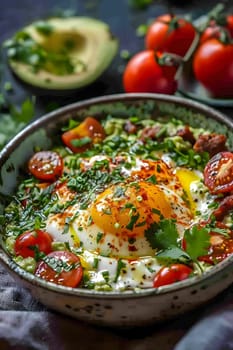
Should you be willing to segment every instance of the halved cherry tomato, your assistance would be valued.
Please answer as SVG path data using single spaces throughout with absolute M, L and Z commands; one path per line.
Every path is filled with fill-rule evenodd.
M 157 63 L 156 58 L 156 53 L 152 50 L 145 50 L 147 51 L 142 51 L 133 56 L 126 66 L 123 76 L 123 83 L 125 91 L 129 93 L 132 92 L 148 92 L 157 93 L 172 94 L 176 91 L 177 87 L 177 83 L 174 78 L 177 68 L 178 67 L 172 66 L 162 66 Z
M 215 227 L 210 233 L 210 246 L 207 254 L 204 256 L 199 257 L 198 260 L 203 261 L 210 264 L 216 264 L 222 261 L 227 258 L 227 257 L 233 253 L 233 231 L 229 229 L 230 228 L 220 222 L 215 222 L 216 230 L 217 232 L 217 229 L 221 229 L 226 231 L 226 234 L 220 234 L 222 233 L 215 232 Z
M 83 275 L 83 271 L 82 267 L 80 263 L 80 259 L 76 255 L 71 252 L 67 251 L 54 251 L 47 255 L 44 260 L 39 263 L 36 270 L 35 275 L 50 282 L 61 285 L 71 287 L 76 287 L 80 284 Z
M 186 265 L 182 264 L 172 264 L 174 265 L 162 267 L 156 275 L 153 282 L 153 286 L 156 288 L 162 286 L 171 284 L 185 279 L 189 277 L 193 270 L 192 268 Z
M 209 161 L 205 167 L 204 172 L 204 183 L 209 189 L 211 193 L 216 194 L 220 193 L 229 192 L 233 190 L 233 153 L 227 151 L 223 152 L 220 152 L 213 156 Z
M 30 257 L 35 257 L 35 255 L 39 252 L 46 254 L 46 255 L 52 251 L 52 247 L 51 244 L 53 240 L 53 239 L 50 234 L 45 231 L 40 230 L 36 230 L 34 231 L 27 231 L 17 237 L 15 243 L 14 248 L 16 256 L 17 255 L 19 255 L 25 258 Z
M 233 97 L 233 43 L 229 42 L 223 43 L 218 39 L 214 38 L 206 41 L 198 47 L 194 55 L 193 64 L 193 68 L 194 74 L 197 80 L 215 97 Z
M 62 136 L 62 140 L 67 147 L 71 149 L 75 153 L 80 153 L 91 147 L 92 144 L 101 142 L 105 137 L 105 133 L 104 129 L 98 120 L 92 117 L 88 117 L 76 127 L 63 133 Z
M 40 180 L 47 181 L 54 181 L 58 179 L 62 174 L 63 170 L 63 161 L 61 157 L 57 152 L 51 151 L 39 151 L 33 155 L 29 161 L 28 166 L 30 173 L 38 179 Z
M 212 38 L 220 38 L 222 29 L 228 30 L 229 33 L 231 38 L 233 38 L 233 15 L 227 15 L 225 18 L 225 23 L 223 23 L 223 19 L 221 17 L 221 25 L 217 22 L 215 20 L 211 20 L 209 25 L 204 31 L 201 36 L 200 41 L 201 44 L 207 40 L 211 39 Z
M 186 53 L 190 47 L 193 41 L 196 34 L 196 30 L 192 24 L 184 19 L 169 14 L 165 14 L 156 18 L 154 22 L 150 25 L 145 38 L 145 44 L 147 49 L 152 50 L 157 50 L 163 52 L 167 52 L 174 53 L 183 57 Z

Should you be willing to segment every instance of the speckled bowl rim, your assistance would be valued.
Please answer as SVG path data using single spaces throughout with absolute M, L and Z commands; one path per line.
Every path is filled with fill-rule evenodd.
M 74 103 L 58 109 L 43 116 L 30 124 L 13 138 L 4 148 L 0 153 L 0 169 L 10 155 L 24 139 L 39 128 L 46 128 L 46 124 L 54 119 L 57 121 L 65 114 L 87 108 L 93 105 L 106 103 L 125 102 L 140 100 L 152 100 L 160 102 L 164 102 L 173 103 L 182 107 L 189 108 L 195 112 L 201 113 L 219 122 L 224 124 L 233 130 L 233 122 L 229 117 L 213 108 L 192 100 L 181 97 L 160 94 L 140 93 L 133 93 L 129 94 L 116 94 L 97 97 Z M 0 262 L 11 272 L 15 273 L 18 278 L 30 283 L 35 286 L 61 294 L 84 297 L 88 298 L 121 299 L 140 298 L 144 297 L 175 293 L 188 287 L 195 287 L 201 283 L 208 283 L 208 280 L 223 273 L 227 267 L 233 268 L 233 255 L 229 257 L 203 274 L 199 276 L 195 276 L 177 283 L 160 287 L 157 289 L 153 288 L 143 289 L 137 291 L 115 292 L 109 292 L 90 290 L 86 289 L 65 287 L 51 283 L 39 278 L 24 270 L 12 260 L 10 256 L 0 246 Z

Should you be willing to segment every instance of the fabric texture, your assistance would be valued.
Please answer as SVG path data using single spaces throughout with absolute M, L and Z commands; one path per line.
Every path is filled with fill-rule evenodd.
M 33 298 L 27 290 L 21 288 L 1 266 L 0 268 L 0 350 L 71 350 L 75 349 L 82 350 L 116 350 L 120 349 L 135 350 L 226 350 L 233 349 L 233 301 L 231 289 L 221 295 L 211 304 L 204 309 L 194 311 L 179 318 L 160 325 L 156 324 L 149 327 L 143 327 L 123 330 L 97 327 L 47 309 Z M 221 303 L 224 298 L 224 304 Z

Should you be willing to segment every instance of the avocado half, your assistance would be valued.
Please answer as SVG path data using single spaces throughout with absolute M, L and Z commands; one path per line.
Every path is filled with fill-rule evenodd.
M 72 68 L 69 72 L 59 72 L 59 59 L 57 64 L 47 64 L 37 69 L 31 64 L 9 54 L 12 50 L 11 46 L 8 47 L 9 64 L 13 72 L 23 81 L 33 86 L 50 90 L 67 90 L 81 88 L 90 84 L 96 80 L 106 69 L 112 61 L 118 50 L 118 40 L 112 34 L 108 25 L 101 21 L 86 17 L 71 17 L 67 18 L 54 18 L 43 21 L 43 25 L 38 25 L 42 22 L 35 22 L 19 31 L 17 42 L 17 51 L 23 36 L 28 35 L 38 47 L 43 49 L 43 53 L 61 58 L 65 57 Z M 31 58 L 33 61 L 33 54 Z

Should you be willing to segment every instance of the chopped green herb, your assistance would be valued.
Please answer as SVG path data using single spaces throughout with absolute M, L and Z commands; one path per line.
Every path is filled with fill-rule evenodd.
M 54 28 L 53 27 L 49 22 L 45 21 L 40 21 L 36 22 L 34 26 L 35 26 L 36 30 L 41 34 L 46 35 L 44 36 L 48 36 L 53 32 Z
M 92 142 L 92 139 L 89 137 L 82 137 L 84 138 L 76 139 L 71 140 L 72 145 L 76 147 L 81 147 L 88 144 Z
M 109 272 L 107 269 L 106 271 L 102 271 L 102 275 L 106 282 L 109 282 Z
M 119 258 L 117 265 L 117 270 L 116 275 L 114 281 L 116 283 L 119 277 L 122 270 L 122 269 L 126 267 L 126 264 L 120 259 Z
M 98 232 L 97 235 L 96 242 L 99 243 L 104 235 L 102 232 Z
M 152 183 L 152 184 L 156 184 L 157 182 L 156 176 L 154 175 L 150 176 L 150 177 L 146 179 L 146 181 Z
M 130 219 L 130 221 L 126 226 L 126 228 L 132 231 L 133 230 L 136 223 L 140 216 L 139 214 L 135 214 L 137 215 L 132 215 Z

